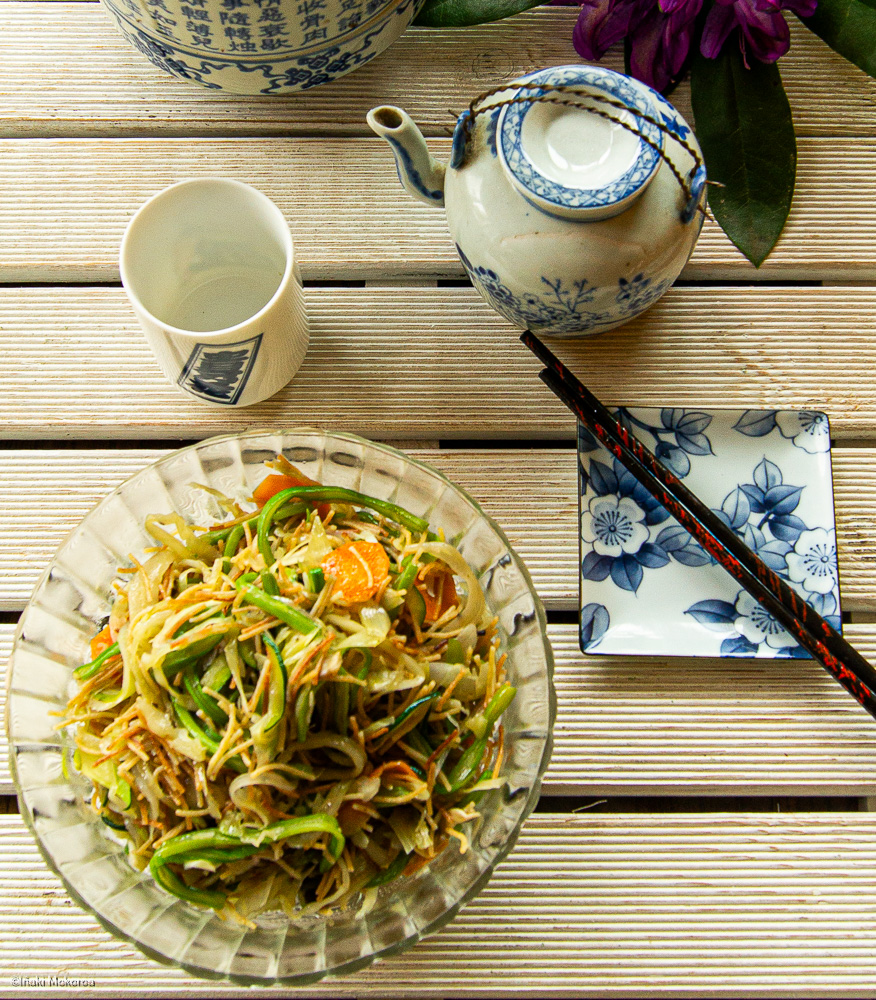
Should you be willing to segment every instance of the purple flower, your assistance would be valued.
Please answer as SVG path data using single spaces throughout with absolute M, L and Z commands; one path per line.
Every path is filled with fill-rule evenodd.
M 677 77 L 687 57 L 693 37 L 694 23 L 702 5 L 701 0 L 584 0 L 573 34 L 573 42 L 577 52 L 585 59 L 598 60 L 615 43 L 626 37 L 630 39 L 630 66 L 632 75 L 658 90 L 663 90 Z
M 816 10 L 817 0 L 716 0 L 706 18 L 701 41 L 701 53 L 708 58 L 716 58 L 732 30 L 738 27 L 740 31 L 739 43 L 744 55 L 750 53 L 761 62 L 774 62 L 788 51 L 790 43 L 789 29 L 781 11 L 790 10 L 803 17 L 811 15 Z

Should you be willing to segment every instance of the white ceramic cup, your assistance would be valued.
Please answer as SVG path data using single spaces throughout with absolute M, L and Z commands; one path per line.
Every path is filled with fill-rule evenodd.
M 120 246 L 121 280 L 161 369 L 178 387 L 212 404 L 246 406 L 271 397 L 292 379 L 304 359 L 309 338 L 304 299 L 289 226 L 279 208 L 259 191 L 244 183 L 219 177 L 182 181 L 156 194 L 139 209 L 129 223 Z

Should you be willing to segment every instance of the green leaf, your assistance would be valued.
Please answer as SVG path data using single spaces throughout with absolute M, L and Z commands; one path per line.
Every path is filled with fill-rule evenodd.
M 724 184 L 709 188 L 709 205 L 716 219 L 730 239 L 750 261 L 759 267 L 778 240 L 788 215 L 794 190 L 796 166 L 796 142 L 790 107 L 776 66 L 752 59 L 750 68 L 746 68 L 739 46 L 727 44 L 716 59 L 707 59 L 697 52 L 692 65 L 691 92 L 697 137 L 703 150 L 709 179 Z
M 499 20 L 541 5 L 545 0 L 428 0 L 413 23 L 417 25 L 441 28 L 469 26 Z
M 819 0 L 818 7 L 812 16 L 800 19 L 804 25 L 825 41 L 830 47 L 871 76 L 876 77 L 876 0 Z

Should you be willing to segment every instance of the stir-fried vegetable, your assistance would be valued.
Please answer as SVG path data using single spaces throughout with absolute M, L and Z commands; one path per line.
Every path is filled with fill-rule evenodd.
M 223 496 L 218 499 L 231 516 L 224 524 L 193 527 L 174 514 L 148 517 L 146 527 L 159 544 L 118 588 L 109 623 L 92 641 L 91 660 L 74 671 L 80 689 L 68 706 L 64 725 L 75 725 L 77 765 L 94 784 L 93 805 L 107 825 L 128 840 L 132 860 L 179 898 L 245 920 L 268 908 L 301 915 L 355 904 L 408 870 L 415 871 L 456 839 L 462 852 L 469 846 L 466 830 L 484 793 L 502 785 L 503 730 L 499 720 L 516 693 L 505 681 L 495 623 L 488 614 L 479 582 L 458 551 L 429 531 L 427 522 L 395 505 L 339 487 L 320 486 L 280 457 L 253 497 L 260 510 L 249 512 Z

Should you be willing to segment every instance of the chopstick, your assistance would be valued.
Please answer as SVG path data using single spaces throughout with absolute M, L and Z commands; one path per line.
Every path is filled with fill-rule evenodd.
M 547 366 L 538 376 L 577 416 L 621 463 L 710 554 L 872 715 L 876 716 L 876 669 L 753 551 L 646 448 L 617 421 L 608 410 L 559 360 L 534 333 L 526 330 L 519 339 Z

